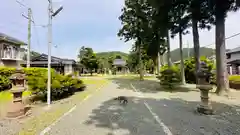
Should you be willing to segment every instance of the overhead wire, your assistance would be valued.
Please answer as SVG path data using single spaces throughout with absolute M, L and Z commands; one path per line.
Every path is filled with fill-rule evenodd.
M 33 24 L 33 29 L 36 39 L 37 46 L 40 48 L 40 44 L 39 35 L 36 27 L 38 26 L 42 26 L 43 27 L 42 25 L 36 25 L 35 21 L 37 20 L 34 19 L 34 15 L 33 10 L 30 18 L 27 19 L 31 19 L 31 20 Z M 23 5 L 24 0 L 21 1 L 21 2 L 18 0 L 15 1 L 20 5 L 20 6 L 25 8 L 28 9 L 30 8 L 31 10 L 31 7 L 27 6 L 24 4 Z
M 34 16 L 32 12 L 32 17 L 34 29 L 34 32 L 36 36 L 37 45 L 40 49 L 40 44 L 38 32 L 36 26 Z
M 237 33 L 225 38 L 224 40 L 230 39 L 239 35 L 240 35 L 240 31 L 239 33 Z M 213 42 L 213 43 L 205 45 L 206 46 L 201 46 L 203 47 L 207 47 L 215 44 L 215 42 Z

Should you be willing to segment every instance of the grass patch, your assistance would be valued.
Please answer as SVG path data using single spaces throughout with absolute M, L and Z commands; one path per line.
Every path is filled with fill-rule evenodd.
M 85 79 L 82 79 L 87 86 L 87 88 L 85 91 L 81 92 L 77 92 L 66 100 L 71 102 L 65 102 L 62 104 L 57 104 L 52 105 L 52 109 L 39 115 L 32 118 L 26 122 L 24 124 L 22 128 L 18 134 L 16 135 L 35 135 L 42 131 L 45 128 L 51 124 L 55 121 L 76 104 L 80 102 L 87 96 L 92 93 L 96 91 L 96 88 L 98 88 L 102 86 L 107 84 L 108 82 L 107 80 L 99 79 L 95 80 L 87 79 L 83 78 Z

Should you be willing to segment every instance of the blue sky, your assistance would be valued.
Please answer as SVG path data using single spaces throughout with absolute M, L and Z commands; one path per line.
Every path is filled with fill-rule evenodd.
M 131 46 L 131 42 L 125 43 L 118 38 L 116 34 L 121 26 L 118 16 L 120 15 L 124 0 L 53 0 L 53 8 L 56 9 L 61 5 L 65 8 L 53 19 L 53 44 L 58 46 L 52 48 L 52 55 L 65 58 L 76 58 L 78 51 L 81 46 L 85 46 L 92 47 L 96 52 L 109 51 L 118 51 L 129 52 Z M 19 5 L 15 0 L 2 0 L 0 7 L 0 17 L 6 19 L 1 19 L 0 24 L 0 30 L 2 32 L 27 42 L 27 19 L 23 18 L 21 14 L 27 15 L 27 8 Z M 35 24 L 32 28 L 32 44 L 31 49 L 42 53 L 47 53 L 47 29 L 37 25 L 47 25 L 47 14 L 48 0 L 19 0 L 27 6 L 32 8 Z M 240 28 L 239 24 L 240 20 L 240 12 L 236 13 L 230 13 L 226 22 L 226 37 L 234 34 L 240 32 Z M 215 39 L 215 31 L 214 27 L 211 31 L 204 30 L 200 30 L 200 44 L 203 46 L 213 43 Z M 227 40 L 226 43 L 227 48 L 234 48 L 240 46 L 240 36 Z M 187 47 L 187 42 L 192 46 L 192 35 L 190 34 L 183 37 L 184 47 Z M 171 49 L 175 49 L 178 48 L 178 40 L 177 37 L 171 40 Z M 214 44 L 208 47 L 214 47 Z

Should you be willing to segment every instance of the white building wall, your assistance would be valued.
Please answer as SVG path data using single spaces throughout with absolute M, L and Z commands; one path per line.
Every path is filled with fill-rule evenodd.
M 72 64 L 66 64 L 64 67 L 64 73 L 65 75 L 72 74 L 74 72 L 73 69 Z
M 240 59 L 240 53 L 233 53 L 232 52 L 230 60 L 231 59 Z

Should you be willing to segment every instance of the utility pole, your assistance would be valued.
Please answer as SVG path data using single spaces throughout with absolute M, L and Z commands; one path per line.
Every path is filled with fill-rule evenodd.
M 31 23 L 32 19 L 31 21 L 32 11 L 30 7 L 28 10 L 28 43 L 27 58 L 27 68 L 31 67 L 30 66 L 30 59 L 31 51 L 30 53 L 31 39 Z
M 48 0 L 49 3 L 48 8 L 48 76 L 47 91 L 47 103 L 50 107 L 51 101 L 51 55 L 52 39 L 52 18 L 56 16 L 63 8 L 62 6 L 57 10 L 54 12 L 53 13 L 52 4 L 52 0 Z
M 31 49 L 30 51 L 31 41 L 31 23 L 33 22 L 34 23 L 32 19 L 32 9 L 27 7 L 27 6 L 20 2 L 21 1 L 16 0 L 17 3 L 26 8 L 28 8 L 28 14 L 26 17 L 23 13 L 22 16 L 27 19 L 28 19 L 28 38 L 27 53 L 27 68 L 31 67 L 30 66 L 30 57 L 31 53 L 30 55 Z
M 48 83 L 47 87 L 48 85 L 47 90 L 48 88 L 47 95 L 47 102 L 49 106 L 51 103 L 51 53 L 52 37 L 52 0 L 47 0 L 49 1 L 48 10 Z

